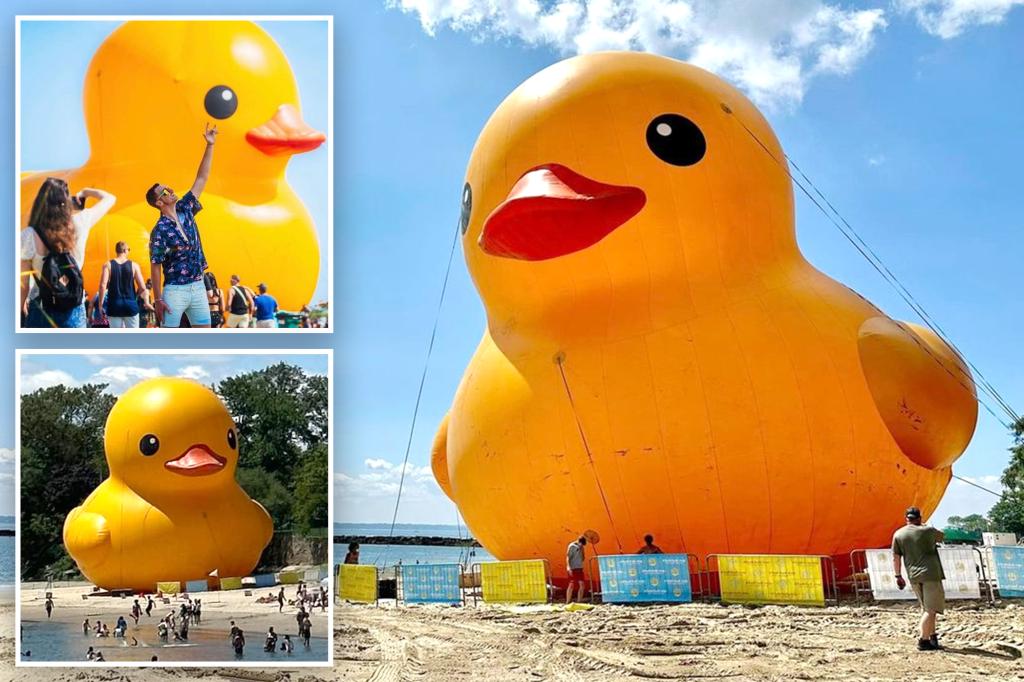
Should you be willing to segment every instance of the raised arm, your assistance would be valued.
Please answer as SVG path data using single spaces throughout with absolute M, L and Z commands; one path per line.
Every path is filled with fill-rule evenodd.
M 200 196 L 208 179 L 212 162 L 213 148 L 218 131 L 216 124 L 212 128 L 207 122 L 203 136 L 206 142 L 206 146 L 204 152 L 195 180 L 190 190 L 197 199 Z

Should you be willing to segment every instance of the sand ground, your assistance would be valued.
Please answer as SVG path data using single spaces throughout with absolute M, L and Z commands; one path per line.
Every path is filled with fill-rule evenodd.
M 912 605 L 848 605 L 826 608 L 721 606 L 706 604 L 670 606 L 601 606 L 589 611 L 567 612 L 554 606 L 524 607 L 376 607 L 345 605 L 335 607 L 334 669 L 186 669 L 13 669 L 13 605 L 0 605 L 0 672 L 10 672 L 12 682 L 82 682 L 124 680 L 135 682 L 199 679 L 268 682 L 332 682 L 336 680 L 479 680 L 496 681 L 668 679 L 791 680 L 1024 680 L 1024 605 L 956 604 L 949 609 L 939 625 L 946 652 L 915 652 L 913 630 L 917 615 Z
M 671 606 L 601 606 L 589 611 L 572 613 L 552 607 L 493 608 L 413 607 L 394 608 L 336 607 L 335 679 L 384 681 L 417 679 L 458 680 L 614 680 L 629 679 L 832 680 L 1024 680 L 1024 606 L 957 605 L 947 612 L 940 629 L 947 652 L 916 652 L 913 631 L 918 615 L 912 606 L 846 606 L 826 608 L 718 606 L 705 603 Z

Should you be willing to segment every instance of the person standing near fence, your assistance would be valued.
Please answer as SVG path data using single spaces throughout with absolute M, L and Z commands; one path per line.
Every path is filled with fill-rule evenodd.
M 902 564 L 906 566 L 907 577 L 922 609 L 919 638 L 917 648 L 922 651 L 941 650 L 936 632 L 937 614 L 944 612 L 945 596 L 942 581 L 945 577 L 938 552 L 937 543 L 944 539 L 944 532 L 927 525 L 923 525 L 920 510 L 911 506 L 905 513 L 907 524 L 895 532 L 892 540 L 893 568 L 899 590 L 905 589 L 907 582 L 901 573 Z
M 654 537 L 650 534 L 644 535 L 644 545 L 636 553 L 642 555 L 653 554 L 663 554 L 661 548 L 654 544 Z
M 574 587 L 578 585 L 577 600 L 582 600 L 585 593 L 585 576 L 584 571 L 586 536 L 581 536 L 575 541 L 570 543 L 567 548 L 567 566 L 569 577 L 566 594 L 566 604 L 571 603 L 573 599 Z

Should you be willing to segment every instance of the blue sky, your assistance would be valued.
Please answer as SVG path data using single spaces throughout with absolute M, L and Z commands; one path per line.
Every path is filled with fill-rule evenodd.
M 89 157 L 89 142 L 85 127 L 82 104 L 82 90 L 87 67 L 96 49 L 121 21 L 29 21 L 22 24 L 22 79 L 21 108 L 22 132 L 22 170 L 39 171 L 79 167 Z M 265 21 L 259 23 L 277 42 L 287 57 L 297 81 L 303 117 L 310 126 L 325 133 L 328 129 L 327 82 L 327 23 L 323 21 Z M 314 220 L 323 255 L 327 254 L 327 192 L 328 144 L 313 151 L 292 156 L 286 171 L 287 180 L 302 199 Z M 327 267 L 324 263 L 312 301 L 325 300 L 327 291 Z
M 642 22 L 579 14 L 576 0 L 543 1 L 538 7 L 562 11 L 557 20 L 540 11 L 518 16 L 478 10 L 512 6 L 500 1 L 406 0 L 407 11 L 369 0 L 349 3 L 293 3 L 290 12 L 336 13 L 335 334 L 319 337 L 246 337 L 253 347 L 309 347 L 330 342 L 335 349 L 336 521 L 389 521 L 416 392 L 458 209 L 464 170 L 475 138 L 494 108 L 515 86 L 540 69 L 578 50 L 619 45 L 650 48 L 712 66 L 758 98 L 784 146 L 1009 402 L 1024 410 L 1024 371 L 1017 360 L 1021 329 L 1018 272 L 1022 244 L 1019 158 L 1024 157 L 1024 82 L 1024 9 L 992 1 L 983 12 L 977 0 L 905 0 L 840 4 L 815 0 L 705 3 L 653 2 L 648 6 L 674 9 L 676 31 L 652 31 Z M 485 325 L 482 308 L 459 253 L 456 258 L 416 430 L 400 521 L 453 523 L 456 514 L 427 473 L 429 444 Z M 812 263 L 900 319 L 914 320 L 912 312 L 814 207 L 798 196 L 797 230 L 800 246 Z M 954 469 L 992 487 L 1006 462 L 1009 439 L 1002 426 L 983 410 L 972 446 Z M 994 498 L 955 482 L 937 516 L 986 509 Z M 167 346 L 234 344 L 238 341 L 167 335 Z M 184 2 L 175 11 L 230 11 L 230 5 Z M 18 344 L 59 348 L 62 339 L 21 336 Z M 281 11 L 271 2 L 251 2 L 245 12 Z M 118 11 L 114 3 L 96 0 L 89 9 L 98 13 Z M 10 206 L 12 175 L 0 187 L 0 202 Z M 47 11 L 77 11 L 74 2 L 47 3 Z M 0 78 L 9 79 L 10 54 L 0 53 Z M 10 302 L 0 297 L 0 319 L 11 319 Z M 39 3 L 20 2 L 22 12 L 40 12 Z M 11 125 L 10 113 L 0 109 L 0 125 Z M 134 341 L 102 339 L 104 344 L 130 345 Z M 0 399 L 0 415 L 14 408 Z

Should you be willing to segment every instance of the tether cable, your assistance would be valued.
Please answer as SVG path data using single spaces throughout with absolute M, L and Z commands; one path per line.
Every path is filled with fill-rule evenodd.
M 389 541 L 393 538 L 410 455 L 416 425 L 430 360 L 435 343 L 442 308 L 448 286 L 454 255 L 461 229 L 457 226 L 454 232 L 450 251 L 443 282 L 436 310 L 435 317 L 418 388 L 403 461 L 393 515 L 388 537 Z M 388 551 L 391 546 L 389 542 L 385 547 L 377 562 L 386 561 Z
M 940 339 L 961 356 L 968 365 L 978 373 L 982 390 L 996 401 L 1007 415 L 1015 422 L 1020 418 L 1017 414 L 981 374 L 935 324 L 914 298 L 883 262 L 809 179 L 807 182 L 842 222 L 841 225 L 792 172 L 744 122 L 733 115 L 733 110 L 723 103 L 721 109 L 733 118 L 790 179 L 812 203 L 840 232 L 925 323 Z M 1006 428 L 1010 428 L 1009 424 L 999 417 L 990 405 L 980 398 L 971 387 L 951 372 L 944 362 L 934 354 L 932 350 L 918 340 L 914 334 L 907 335 L 962 387 L 969 392 L 975 393 L 975 399 L 998 421 Z M 787 162 L 793 165 L 803 177 L 808 178 L 784 151 L 782 153 Z M 972 378 L 957 366 L 958 371 L 973 382 Z M 844 223 L 850 230 L 843 228 Z
M 555 364 L 557 365 L 573 416 L 597 486 L 609 523 L 616 541 L 619 552 L 623 553 L 623 548 L 616 530 L 606 495 L 597 472 L 595 462 L 582 425 L 563 366 L 565 358 L 563 353 L 559 353 L 555 358 Z

